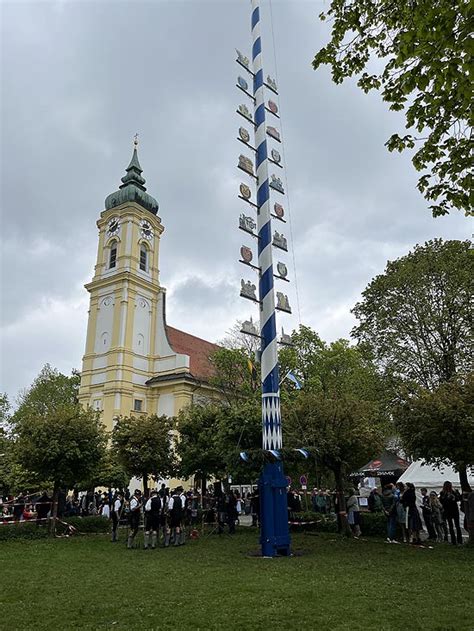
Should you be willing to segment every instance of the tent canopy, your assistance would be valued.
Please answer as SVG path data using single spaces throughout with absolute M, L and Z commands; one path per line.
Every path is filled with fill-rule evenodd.
M 399 476 L 409 467 L 409 463 L 405 460 L 401 458 L 395 453 L 385 450 L 378 457 L 370 461 L 357 471 L 352 473 L 350 477 L 366 477 Z
M 460 487 L 459 478 L 459 474 L 454 470 L 452 466 L 446 465 L 435 466 L 427 463 L 423 460 L 419 460 L 412 463 L 400 477 L 399 481 L 405 484 L 409 482 L 415 485 L 416 488 L 425 487 L 429 490 L 441 490 L 445 481 L 450 481 L 456 487 Z M 474 471 L 468 469 L 468 477 L 469 483 L 474 489 Z

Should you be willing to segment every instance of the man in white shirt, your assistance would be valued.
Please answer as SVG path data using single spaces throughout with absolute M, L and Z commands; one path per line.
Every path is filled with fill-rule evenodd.
M 134 493 L 134 494 L 130 501 L 130 505 L 129 522 L 130 531 L 127 544 L 127 549 L 132 549 L 134 540 L 139 528 L 140 518 L 140 513 L 142 505 L 141 491 L 138 488 Z
M 117 493 L 112 505 L 111 517 L 112 521 L 112 542 L 118 541 L 118 528 L 122 510 L 123 496 L 119 493 Z
M 156 549 L 158 530 L 159 530 L 160 522 L 161 506 L 162 508 L 161 500 L 156 490 L 152 490 L 150 496 L 145 505 L 145 524 L 144 547 L 147 550 L 150 542 L 150 534 L 151 536 L 151 545 L 152 549 Z

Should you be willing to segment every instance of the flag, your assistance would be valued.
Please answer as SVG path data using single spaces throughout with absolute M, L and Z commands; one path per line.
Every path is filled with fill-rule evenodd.
M 248 368 L 251 374 L 252 378 L 253 381 L 257 381 L 257 371 L 254 365 L 250 359 L 248 358 L 247 360 Z
M 286 376 L 290 381 L 294 383 L 295 386 L 298 390 L 302 388 L 302 384 L 300 382 L 291 371 L 288 371 L 287 375 Z

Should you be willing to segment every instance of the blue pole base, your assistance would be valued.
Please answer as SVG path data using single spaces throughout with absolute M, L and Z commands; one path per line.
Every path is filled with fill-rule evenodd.
M 260 542 L 263 556 L 269 557 L 282 556 L 287 556 L 291 555 L 290 546 L 291 541 L 289 532 L 287 500 L 287 481 L 283 473 L 283 464 L 279 462 L 266 464 L 260 477 L 259 482 L 260 506 L 260 523 L 261 529 Z

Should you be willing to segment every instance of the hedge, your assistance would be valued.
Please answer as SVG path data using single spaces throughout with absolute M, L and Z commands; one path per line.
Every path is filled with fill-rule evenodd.
M 38 527 L 35 522 L 21 521 L 14 524 L 0 524 L 0 541 L 4 541 L 18 539 L 42 539 L 49 536 L 49 529 L 47 523 Z M 111 527 L 108 519 L 98 516 L 89 516 L 87 517 L 73 517 L 63 518 L 58 523 L 56 529 L 57 533 L 60 534 L 65 531 L 65 527 L 62 522 L 69 524 L 75 528 L 78 534 L 93 533 L 108 533 Z
M 105 533 L 110 531 L 111 527 L 109 519 L 99 516 L 90 516 L 86 517 L 69 517 L 61 520 L 71 525 L 80 533 Z
M 304 511 L 306 512 L 295 513 L 293 516 L 293 520 L 291 524 L 291 530 L 297 531 L 307 531 L 328 532 L 337 533 L 337 523 L 335 515 L 327 515 L 310 511 Z
M 326 515 L 309 511 L 294 514 L 294 519 L 291 525 L 291 529 L 295 531 L 307 531 L 326 532 L 337 533 L 337 521 L 334 514 Z M 380 513 L 360 512 L 361 522 L 361 531 L 363 536 L 387 537 L 387 520 L 385 514 Z
M 5 541 L 17 539 L 41 539 L 49 536 L 48 527 L 46 526 L 37 527 L 35 522 L 22 521 L 15 524 L 0 524 L 0 541 Z

